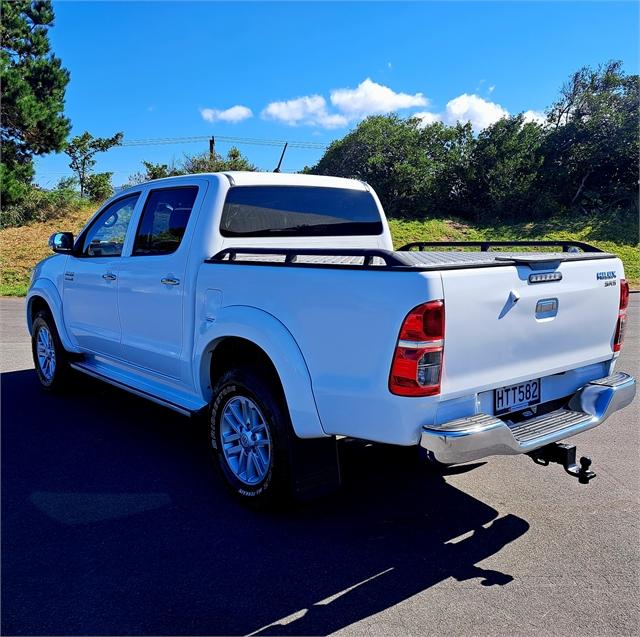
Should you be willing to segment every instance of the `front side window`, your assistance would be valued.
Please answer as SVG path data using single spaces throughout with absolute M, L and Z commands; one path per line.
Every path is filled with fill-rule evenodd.
M 117 257 L 121 256 L 126 234 L 139 194 L 135 193 L 114 202 L 105 209 L 88 230 L 82 242 L 82 257 Z
M 198 191 L 197 186 L 190 186 L 151 191 L 148 196 L 136 237 L 132 256 L 158 255 L 174 253 L 178 248 L 184 235 L 187 225 Z
M 368 191 L 339 188 L 288 186 L 237 186 L 230 189 L 225 200 L 221 222 L 221 235 L 229 237 L 300 236 L 327 236 L 380 235 L 384 230 L 374 197 Z

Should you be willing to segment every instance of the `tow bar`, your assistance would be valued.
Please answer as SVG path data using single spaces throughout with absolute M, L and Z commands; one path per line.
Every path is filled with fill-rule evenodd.
M 570 475 L 577 478 L 580 484 L 588 484 L 592 479 L 596 477 L 596 473 L 589 469 L 593 461 L 588 457 L 580 457 L 580 467 L 576 462 L 576 446 L 558 442 L 549 444 L 527 454 L 532 458 L 535 463 L 543 466 L 547 466 L 551 463 L 561 464 L 566 472 Z

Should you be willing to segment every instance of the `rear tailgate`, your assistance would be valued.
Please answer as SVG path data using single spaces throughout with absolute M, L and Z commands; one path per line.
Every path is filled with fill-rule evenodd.
M 442 396 L 451 397 L 507 385 L 572 369 L 613 357 L 612 344 L 617 321 L 623 266 L 617 257 L 548 264 L 546 268 L 536 269 L 526 263 L 473 269 L 444 270 L 442 274 L 446 313 L 445 355 L 442 382 Z M 532 273 L 561 273 L 562 280 L 531 284 L 529 277 Z

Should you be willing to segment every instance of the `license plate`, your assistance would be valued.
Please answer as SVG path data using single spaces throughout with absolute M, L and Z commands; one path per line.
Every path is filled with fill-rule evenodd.
M 522 383 L 500 388 L 494 390 L 494 413 L 497 415 L 507 412 L 525 408 L 532 405 L 540 403 L 540 378 Z

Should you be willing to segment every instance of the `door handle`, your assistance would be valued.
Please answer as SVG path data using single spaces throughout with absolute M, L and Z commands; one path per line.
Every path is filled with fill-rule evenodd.
M 170 285 L 174 286 L 180 284 L 180 280 L 176 278 L 170 277 L 166 277 L 161 279 L 161 283 L 165 285 Z
M 103 280 L 104 279 L 110 281 L 116 280 L 117 276 L 114 274 L 110 273 L 106 273 L 102 275 Z

